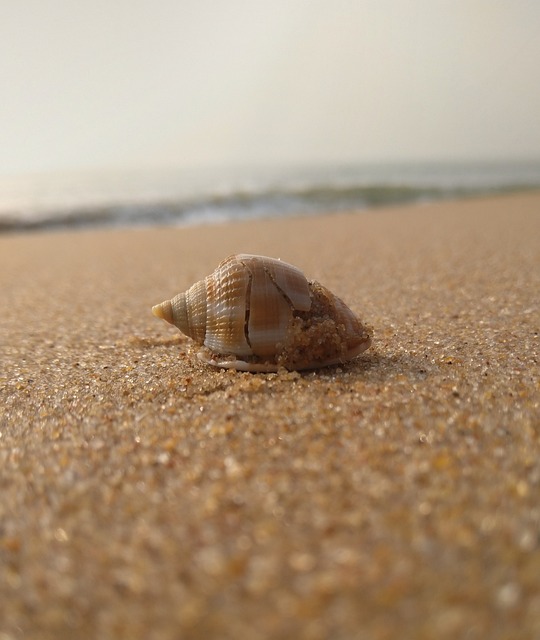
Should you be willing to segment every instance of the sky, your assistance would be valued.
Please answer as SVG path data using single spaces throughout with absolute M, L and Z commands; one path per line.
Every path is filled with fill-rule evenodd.
M 57 170 L 104 168 L 257 166 L 303 164 L 341 164 L 369 161 L 515 159 L 540 158 L 540 2 L 536 0 L 93 0 L 87 3 L 70 0 L 0 0 L 0 175 Z

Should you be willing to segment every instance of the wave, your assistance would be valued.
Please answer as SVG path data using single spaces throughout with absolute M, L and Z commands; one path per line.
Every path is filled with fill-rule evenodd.
M 302 179 L 288 184 L 266 185 L 206 193 L 200 189 L 198 195 L 188 195 L 161 197 L 155 193 L 150 197 L 135 199 L 126 197 L 94 202 L 88 197 L 80 203 L 29 207 L 25 210 L 0 212 L 0 232 L 132 226 L 183 225 L 225 222 L 235 220 L 297 215 L 305 215 L 363 209 L 385 206 L 506 193 L 540 188 L 540 172 L 538 179 L 526 180 L 499 179 L 495 180 L 472 180 L 465 172 L 460 179 L 441 179 L 440 174 L 433 174 L 429 180 L 419 172 L 406 176 L 407 182 L 365 182 L 370 177 L 363 176 L 363 183 L 354 180 L 355 176 L 341 175 L 341 179 L 332 178 L 332 183 Z

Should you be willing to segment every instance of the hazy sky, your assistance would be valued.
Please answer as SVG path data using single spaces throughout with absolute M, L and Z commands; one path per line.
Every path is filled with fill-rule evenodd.
M 504 158 L 540 157 L 540 0 L 90 0 L 0 0 L 0 173 L 69 168 L 347 162 L 391 159 Z

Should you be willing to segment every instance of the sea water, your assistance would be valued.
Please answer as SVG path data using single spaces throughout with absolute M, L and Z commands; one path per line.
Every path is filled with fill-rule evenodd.
M 85 171 L 0 177 L 0 232 L 56 229 L 123 226 L 187 225 L 278 216 L 303 215 L 371 208 L 379 206 L 494 194 L 540 188 L 540 161 L 512 162 L 380 163 L 322 167 L 207 169 L 161 169 L 113 171 Z

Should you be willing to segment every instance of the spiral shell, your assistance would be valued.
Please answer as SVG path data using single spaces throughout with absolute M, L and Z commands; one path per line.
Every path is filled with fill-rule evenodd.
M 370 335 L 357 317 L 339 298 L 317 282 L 309 282 L 299 269 L 280 260 L 262 256 L 240 254 L 231 256 L 221 262 L 214 272 L 182 293 L 153 307 L 152 314 L 171 323 L 203 347 L 197 357 L 214 366 L 249 371 L 277 371 L 280 366 L 291 370 L 316 368 L 350 361 L 371 345 Z

